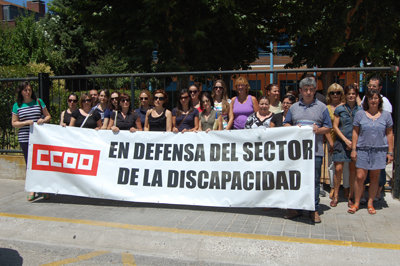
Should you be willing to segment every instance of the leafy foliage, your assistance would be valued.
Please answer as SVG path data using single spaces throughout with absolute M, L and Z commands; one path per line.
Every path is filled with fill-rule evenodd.
M 270 22 L 274 23 L 275 32 L 272 36 L 277 40 L 285 33 L 284 41 L 288 41 L 292 47 L 291 51 L 288 55 L 292 56 L 292 63 L 287 67 L 299 67 L 305 65 L 309 67 L 338 67 L 358 65 L 362 59 L 375 65 L 382 65 L 397 64 L 399 60 L 400 45 L 398 41 L 400 30 L 400 18 L 399 14 L 400 6 L 399 1 L 387 0 L 378 1 L 368 0 L 354 0 L 350 1 L 342 0 L 323 1 L 313 0 L 294 1 L 276 1 L 272 7 L 275 15 L 273 19 L 267 22 L 270 27 Z

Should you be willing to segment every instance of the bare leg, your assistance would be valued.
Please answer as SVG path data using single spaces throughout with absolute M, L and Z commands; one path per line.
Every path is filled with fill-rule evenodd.
M 370 182 L 368 200 L 368 207 L 372 206 L 373 208 L 373 201 L 378 190 L 379 185 L 379 181 L 380 169 L 376 170 L 370 170 Z
M 334 192 L 332 200 L 330 204 L 330 206 L 335 207 L 337 206 L 339 195 L 339 190 L 341 182 L 341 178 L 343 170 L 343 162 L 335 162 L 335 166 L 334 185 Z
M 353 199 L 354 201 L 354 185 L 356 174 L 356 170 L 355 163 L 356 162 L 352 161 L 350 162 L 349 163 L 349 180 L 350 188 L 349 195 L 349 199 Z
M 355 193 L 354 201 L 354 205 L 358 208 L 360 204 L 360 200 L 362 196 L 364 189 L 364 182 L 366 178 L 368 171 L 369 170 L 358 168 L 356 170 L 356 175 L 354 185 L 354 195 Z

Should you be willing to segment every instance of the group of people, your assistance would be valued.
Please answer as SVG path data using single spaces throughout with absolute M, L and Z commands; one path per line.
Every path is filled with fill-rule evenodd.
M 369 173 L 369 182 L 368 213 L 376 214 L 372 201 L 379 190 L 379 177 L 385 166 L 393 160 L 393 125 L 390 102 L 380 94 L 382 86 L 379 76 L 370 79 L 365 97 L 361 100 L 358 96 L 358 88 L 352 84 L 344 88 L 335 82 L 328 88 L 326 104 L 318 100 L 316 79 L 311 76 L 301 79 L 299 86 L 299 101 L 294 93 L 288 93 L 281 98 L 279 86 L 275 83 L 267 86 L 265 94 L 258 99 L 249 94 L 250 86 L 246 78 L 239 76 L 234 82 L 233 88 L 236 93 L 235 97 L 229 99 L 225 82 L 219 79 L 214 81 L 211 92 L 203 91 L 195 84 L 179 91 L 176 106 L 172 111 L 166 108 L 168 96 L 164 90 L 158 89 L 152 93 L 145 89 L 139 93 L 140 107 L 132 111 L 131 97 L 124 93 L 92 90 L 79 97 L 72 93 L 67 97 L 68 107 L 61 115 L 60 125 L 111 130 L 116 133 L 121 130 L 138 131 L 167 131 L 178 132 L 249 129 L 260 127 L 268 128 L 286 126 L 311 126 L 316 135 L 315 144 L 315 211 L 310 213 L 311 220 L 316 223 L 321 222 L 318 211 L 319 205 L 321 166 L 325 154 L 323 144 L 325 139 L 329 145 L 329 159 L 332 163 L 332 200 L 330 204 L 334 208 L 338 203 L 338 194 L 342 176 L 350 213 L 354 213 L 360 208 L 360 201 L 364 192 L 364 183 Z M 50 116 L 43 101 L 37 98 L 28 82 L 19 84 L 16 102 L 12 111 L 12 125 L 19 129 L 19 140 L 26 161 L 28 152 L 29 126 L 35 122 L 39 124 L 49 122 Z M 295 218 L 301 214 L 295 210 L 289 210 L 285 218 Z M 36 194 L 30 193 L 28 200 L 35 199 Z

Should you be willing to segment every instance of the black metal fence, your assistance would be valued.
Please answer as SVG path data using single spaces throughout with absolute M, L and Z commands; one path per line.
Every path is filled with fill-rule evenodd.
M 175 107 L 177 100 L 177 93 L 181 88 L 185 88 L 194 83 L 204 91 L 211 91 L 213 80 L 223 78 L 229 89 L 228 93 L 230 97 L 234 96 L 233 81 L 237 76 L 245 76 L 249 81 L 251 88 L 250 93 L 257 97 L 264 93 L 265 87 L 271 83 L 278 83 L 282 97 L 289 91 L 298 91 L 298 82 L 307 74 L 312 74 L 318 78 L 318 88 L 325 92 L 330 84 L 334 82 L 344 85 L 355 83 L 359 84 L 361 95 L 365 91 L 367 79 L 373 75 L 380 75 L 383 80 L 383 87 L 382 92 L 391 102 L 394 107 L 400 103 L 399 97 L 400 85 L 398 66 L 392 67 L 341 68 L 284 69 L 274 70 L 226 71 L 171 72 L 92 75 L 57 76 L 49 76 L 45 74 L 41 74 L 37 77 L 16 78 L 0 79 L 0 153 L 17 153 L 21 152 L 18 144 L 16 130 L 11 127 L 11 112 L 12 106 L 15 101 L 15 92 L 18 82 L 25 81 L 30 81 L 33 89 L 45 102 L 52 116 L 51 123 L 59 124 L 61 112 L 67 108 L 67 96 L 73 92 L 78 94 L 94 89 L 107 89 L 111 91 L 118 91 L 130 94 L 134 107 L 138 107 L 138 94 L 140 90 L 146 88 L 152 91 L 159 89 L 165 89 L 169 96 L 169 108 Z M 399 131 L 399 117 L 398 110 L 394 108 L 395 134 Z M 400 193 L 400 178 L 396 178 L 396 183 L 394 192 L 397 198 Z M 395 168 L 395 173 L 399 173 L 400 160 L 396 159 Z M 395 151 L 399 150 L 400 142 L 396 140 Z

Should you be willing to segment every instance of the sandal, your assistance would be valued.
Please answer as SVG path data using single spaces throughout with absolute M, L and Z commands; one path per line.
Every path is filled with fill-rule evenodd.
M 348 209 L 348 211 L 347 212 L 351 214 L 354 214 L 359 210 L 359 206 L 353 205 Z
M 348 207 L 351 208 L 354 204 L 355 203 L 351 200 L 353 199 L 348 199 Z
M 36 194 L 31 195 L 30 193 L 28 196 L 27 194 L 27 199 L 28 201 L 32 201 L 36 199 Z
M 336 198 L 334 197 L 330 203 L 331 208 L 332 207 L 336 207 L 338 203 L 338 198 Z
M 376 214 L 376 212 L 375 208 L 371 205 L 369 206 L 368 207 L 368 213 L 372 215 Z

